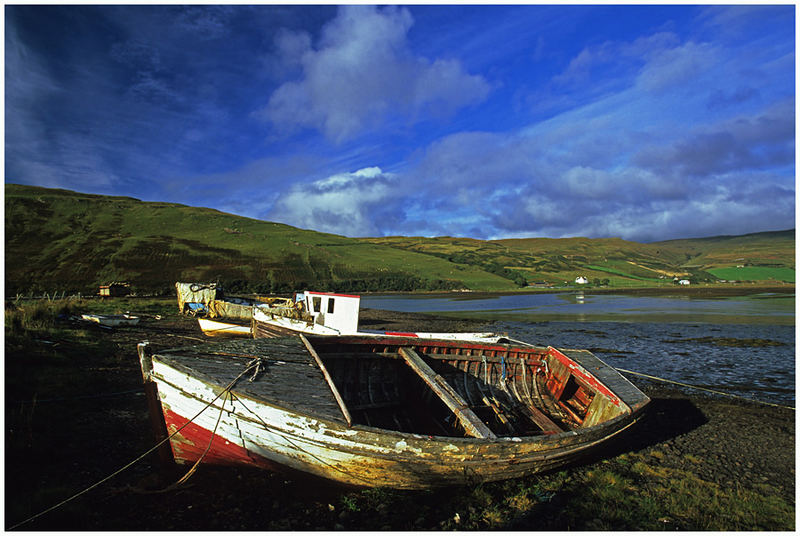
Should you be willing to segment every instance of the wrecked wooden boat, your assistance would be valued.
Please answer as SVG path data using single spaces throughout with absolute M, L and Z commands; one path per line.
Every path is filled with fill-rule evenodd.
M 97 323 L 103 326 L 110 327 L 115 327 L 127 325 L 137 325 L 140 319 L 138 316 L 127 314 L 112 315 L 94 314 L 82 314 L 81 319 L 85 321 Z
M 337 336 L 346 335 L 411 337 L 434 339 L 452 339 L 488 342 L 496 342 L 504 336 L 490 332 L 447 333 L 439 332 L 401 332 L 360 330 L 358 326 L 360 305 L 360 296 L 323 292 L 304 291 L 296 294 L 293 299 L 277 304 L 261 304 L 253 306 L 253 338 L 281 337 L 300 334 L 309 335 Z
M 198 318 L 198 322 L 201 329 L 206 336 L 213 337 L 241 337 L 250 338 L 252 335 L 251 330 L 251 326 L 219 321 L 206 318 Z
M 255 466 L 274 470 L 277 464 L 353 486 L 412 489 L 492 481 L 519 477 L 575 462 L 633 425 L 641 416 L 650 399 L 614 369 L 586 350 L 565 350 L 521 344 L 471 342 L 390 337 L 299 337 L 235 340 L 153 352 L 146 342 L 138 346 L 145 383 L 158 389 L 154 415 L 170 438 L 172 456 L 179 462 Z

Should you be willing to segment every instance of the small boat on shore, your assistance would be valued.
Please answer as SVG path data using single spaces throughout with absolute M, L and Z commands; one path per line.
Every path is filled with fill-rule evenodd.
M 207 318 L 198 318 L 199 325 L 204 334 L 210 337 L 243 337 L 250 338 L 252 335 L 250 326 L 218 321 Z
M 585 350 L 563 350 L 533 345 L 393 337 L 334 336 L 303 336 L 225 341 L 154 352 L 146 342 L 138 346 L 145 386 L 158 394 L 151 410 L 170 439 L 172 455 L 177 462 L 252 466 L 270 469 L 285 466 L 351 486 L 416 489 L 502 480 L 523 476 L 576 462 L 633 425 L 640 418 L 650 399 L 613 368 Z
M 140 320 L 138 316 L 127 314 L 113 315 L 91 314 L 82 314 L 81 319 L 85 321 L 94 322 L 107 327 L 116 327 L 126 325 L 136 325 Z
M 435 339 L 469 340 L 481 342 L 496 342 L 504 336 L 490 332 L 449 333 L 437 332 L 397 332 L 358 330 L 360 303 L 360 296 L 321 292 L 306 291 L 295 295 L 294 299 L 276 304 L 262 304 L 253 306 L 253 338 L 266 338 L 303 335 L 315 335 L 330 336 L 353 335 L 372 337 L 390 336 Z

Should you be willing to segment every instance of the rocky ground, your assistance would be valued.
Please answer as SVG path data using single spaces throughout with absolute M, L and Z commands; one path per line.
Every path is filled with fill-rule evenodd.
M 6 344 L 6 529 L 94 484 L 145 452 L 152 442 L 136 353 L 136 343 L 148 339 L 154 346 L 172 347 L 205 339 L 194 320 L 175 314 L 161 319 L 145 318 L 138 327 L 112 330 L 90 329 L 86 344 L 56 340 Z M 160 494 L 153 457 L 147 457 L 96 488 L 19 528 L 25 530 L 431 530 L 458 528 L 458 509 L 477 493 L 464 489 L 426 492 L 360 494 L 291 474 L 203 466 L 184 488 Z M 577 477 L 603 463 L 634 455 L 664 471 L 673 469 L 721 487 L 752 490 L 773 495 L 795 507 L 795 411 L 707 395 L 630 378 L 653 399 L 647 416 L 633 432 L 598 458 L 571 470 Z M 491 325 L 424 315 L 362 310 L 361 327 L 382 330 L 469 331 L 491 330 Z M 559 526 L 559 502 L 549 499 L 545 510 L 520 506 L 514 518 L 490 523 L 487 528 L 539 530 L 592 529 L 593 525 Z M 44 378 L 25 368 L 46 360 L 53 373 Z M 486 486 L 481 493 L 506 494 L 508 487 Z M 669 528 L 699 528 L 690 521 Z

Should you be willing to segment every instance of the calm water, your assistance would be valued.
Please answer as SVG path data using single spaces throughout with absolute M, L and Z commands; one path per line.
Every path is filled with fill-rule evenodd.
M 532 343 L 560 347 L 589 349 L 612 366 L 742 396 L 795 407 L 795 298 L 793 294 L 763 294 L 723 298 L 651 297 L 616 295 L 530 294 L 474 298 L 461 296 L 443 297 L 406 296 L 362 296 L 362 307 L 410 312 L 429 312 L 474 318 L 484 317 L 495 321 L 493 329 Z M 640 378 L 628 375 L 635 382 Z

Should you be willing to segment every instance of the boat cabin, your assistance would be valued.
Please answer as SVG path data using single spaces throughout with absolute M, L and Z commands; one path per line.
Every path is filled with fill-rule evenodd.
M 313 317 L 313 322 L 337 330 L 342 334 L 355 334 L 358 330 L 358 319 L 360 303 L 360 296 L 320 292 L 306 291 L 295 296 L 295 301 L 302 301 L 305 310 Z

